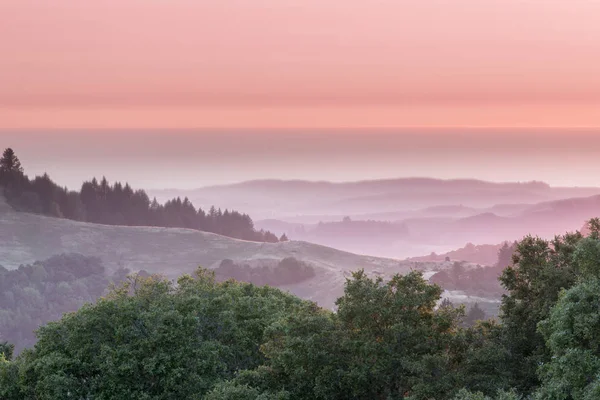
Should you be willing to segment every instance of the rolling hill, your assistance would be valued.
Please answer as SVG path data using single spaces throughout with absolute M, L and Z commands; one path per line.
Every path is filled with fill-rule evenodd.
M 0 264 L 9 269 L 17 268 L 20 264 L 31 263 L 57 254 L 74 252 L 89 256 L 99 256 L 109 271 L 124 267 L 134 271 L 143 269 L 152 273 L 160 273 L 173 278 L 184 273 L 192 273 L 199 265 L 209 268 L 217 268 L 225 258 L 239 262 L 267 260 L 281 260 L 287 257 L 293 257 L 311 265 L 315 271 L 315 276 L 300 283 L 284 285 L 280 287 L 304 298 L 312 300 L 326 307 L 332 307 L 336 298 L 342 293 L 345 276 L 362 267 L 367 273 L 388 276 L 398 272 L 404 273 L 412 269 L 428 269 L 436 263 L 421 263 L 357 255 L 323 246 L 300 241 L 280 243 L 261 243 L 238 240 L 195 230 L 171 228 L 113 226 L 85 223 L 13 211 L 0 199 Z
M 600 188 L 552 187 L 542 182 L 517 182 L 499 183 L 468 179 L 445 180 L 428 178 L 402 178 L 339 183 L 325 182 L 265 180 L 243 182 L 238 184 L 206 187 L 193 190 L 160 190 L 149 193 L 161 200 L 177 196 L 188 197 L 195 203 L 202 205 L 217 203 L 224 207 L 242 209 L 251 214 L 256 220 L 271 218 L 281 219 L 303 215 L 348 215 L 356 217 L 362 214 L 406 211 L 441 206 L 451 206 L 462 205 L 463 207 L 486 208 L 499 204 L 530 204 L 567 198 L 591 196 L 600 194 Z

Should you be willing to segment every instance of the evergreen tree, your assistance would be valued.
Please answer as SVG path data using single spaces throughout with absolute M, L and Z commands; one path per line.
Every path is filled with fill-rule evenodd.
M 498 252 L 498 260 L 496 264 L 497 267 L 505 268 L 512 265 L 512 258 L 516 248 L 516 243 L 509 245 L 509 243 L 505 242 Z
M 5 360 L 9 361 L 12 359 L 15 346 L 11 344 L 6 341 L 2 342 L 0 342 L 0 355 L 4 356 Z
M 16 173 L 23 174 L 23 168 L 18 158 L 12 148 L 7 148 L 3 153 L 3 155 L 0 159 L 0 172 L 7 173 Z
M 484 310 L 480 307 L 478 303 L 476 302 L 471 308 L 468 312 L 466 316 L 464 321 L 466 325 L 470 326 L 474 325 L 477 321 L 485 320 L 486 316 Z
M 84 182 L 79 191 L 69 192 L 67 188 L 58 186 L 47 174 L 30 179 L 23 173 L 23 167 L 11 148 L 5 150 L 0 162 L 0 185 L 8 202 L 15 210 L 108 225 L 153 226 L 185 228 L 211 232 L 230 237 L 246 240 L 265 242 L 278 242 L 278 238 L 270 232 L 258 232 L 254 227 L 252 219 L 247 215 L 229 209 L 222 210 L 213 206 L 208 213 L 201 209 L 197 210 L 189 199 L 174 198 L 161 206 L 156 199 L 152 201 L 144 190 L 134 190 L 129 184 L 117 182 L 111 185 L 104 176 L 99 182 L 96 178 L 88 182 Z
M 285 233 L 283 233 L 280 238 L 279 241 L 281 242 L 285 242 L 289 241 L 289 240 Z

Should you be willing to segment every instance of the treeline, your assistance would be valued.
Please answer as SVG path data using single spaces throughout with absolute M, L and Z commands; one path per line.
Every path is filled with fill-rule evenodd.
M 100 300 L 37 330 L 38 343 L 11 361 L 13 353 L 10 343 L 0 343 L 0 398 L 4 400 L 120 398 L 125 399 L 290 400 L 349 400 L 396 399 L 419 400 L 543 400 L 547 399 L 584 400 L 600 399 L 600 219 L 590 221 L 589 237 L 578 232 L 556 237 L 552 242 L 530 236 L 517 243 L 510 266 L 499 277 L 505 291 L 499 321 L 480 321 L 472 327 L 465 327 L 464 309 L 441 301 L 442 288 L 428 283 L 418 271 L 383 282 L 356 271 L 346 282 L 343 296 L 337 300 L 335 313 L 276 289 L 233 281 L 217 282 L 212 274 L 200 268 L 194 277 L 184 275 L 176 284 L 156 276 L 143 279 L 134 276 Z
M 251 283 L 260 286 L 264 285 L 275 286 L 296 284 L 317 276 L 313 266 L 294 257 L 287 257 L 279 261 L 273 260 L 260 260 L 257 265 L 251 266 L 248 262 L 244 263 L 236 262 L 230 259 L 224 259 L 215 271 L 215 276 L 217 280 L 235 279 L 239 281 Z
M 0 340 L 5 340 L 16 345 L 17 352 L 36 343 L 34 331 L 47 322 L 60 319 L 65 313 L 75 311 L 85 304 L 94 302 L 101 296 L 106 293 L 111 282 L 118 283 L 124 280 L 130 271 L 122 268 L 108 277 L 100 259 L 76 254 L 62 254 L 28 265 L 23 265 L 12 271 L 0 266 Z
M 70 191 L 54 183 L 47 174 L 30 179 L 25 175 L 22 165 L 11 148 L 5 150 L 0 162 L 0 187 L 4 187 L 4 194 L 9 204 L 16 210 L 81 221 L 112 225 L 173 227 L 194 229 L 239 239 L 263 242 L 278 242 L 280 239 L 269 231 L 256 231 L 251 216 L 232 210 L 223 210 L 212 207 L 208 210 L 196 209 L 189 199 L 177 198 L 160 205 L 156 199 L 151 200 L 144 190 L 135 190 L 127 184 L 116 183 L 110 184 L 104 177 L 100 182 L 96 179 L 83 183 L 80 191 Z M 288 239 L 282 236 L 281 240 Z
M 460 290 L 470 295 L 474 295 L 483 297 L 491 295 L 500 297 L 505 291 L 499 279 L 506 267 L 512 264 L 512 258 L 517 248 L 517 242 L 510 244 L 505 242 L 500 248 L 498 252 L 498 259 L 495 265 L 487 267 L 478 266 L 473 268 L 469 268 L 465 267 L 465 262 L 455 261 L 449 269 L 438 272 L 430 278 L 430 282 L 439 285 L 447 290 Z

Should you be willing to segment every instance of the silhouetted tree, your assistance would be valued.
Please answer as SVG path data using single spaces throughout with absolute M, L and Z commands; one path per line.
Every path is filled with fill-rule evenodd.
M 474 325 L 477 321 L 484 320 L 486 317 L 484 310 L 480 307 L 478 303 L 476 302 L 471 308 L 468 312 L 466 316 L 464 321 L 467 326 L 471 326 Z
M 454 307 L 454 305 L 448 298 L 444 298 L 440 304 L 439 308 L 450 307 Z
M 516 248 L 516 243 L 509 245 L 509 243 L 505 242 L 498 252 L 498 260 L 496 266 L 503 268 L 507 267 L 512 265 L 512 258 Z
M 4 192 L 9 203 L 18 211 L 30 212 L 82 221 L 112 225 L 173 227 L 193 229 L 245 240 L 265 242 L 279 242 L 278 238 L 269 231 L 255 231 L 252 219 L 248 215 L 232 210 L 222 210 L 212 206 L 208 213 L 201 209 L 196 209 L 189 199 L 174 198 L 162 205 L 155 199 L 151 201 L 145 190 L 134 190 L 128 183 L 115 182 L 112 186 L 104 176 L 99 183 L 96 178 L 82 184 L 80 192 L 71 192 L 53 182 L 47 174 L 31 180 L 24 175 L 20 162 L 11 149 L 7 149 L 2 158 L 0 170 L 0 185 L 4 186 Z
M 283 233 L 279 239 L 280 242 L 284 242 L 289 241 L 289 240 L 285 233 Z
M 3 153 L 3 155 L 0 159 L 0 172 L 9 173 L 23 173 L 23 168 L 18 158 L 12 148 L 7 148 Z

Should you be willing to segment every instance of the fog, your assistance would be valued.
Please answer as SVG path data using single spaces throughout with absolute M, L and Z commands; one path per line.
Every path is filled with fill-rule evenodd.
M 263 178 L 340 181 L 421 176 L 439 178 L 473 178 L 494 181 L 521 181 L 540 180 L 556 186 L 595 186 L 597 182 L 590 170 L 597 170 L 600 157 L 600 134 L 594 129 L 414 129 L 368 130 L 227 130 L 99 131 L 81 130 L 59 131 L 0 131 L 0 138 L 5 145 L 15 147 L 29 175 L 48 173 L 59 183 L 78 190 L 83 181 L 92 177 L 106 175 L 109 180 L 126 181 L 135 186 L 150 189 L 180 188 L 190 189 Z

